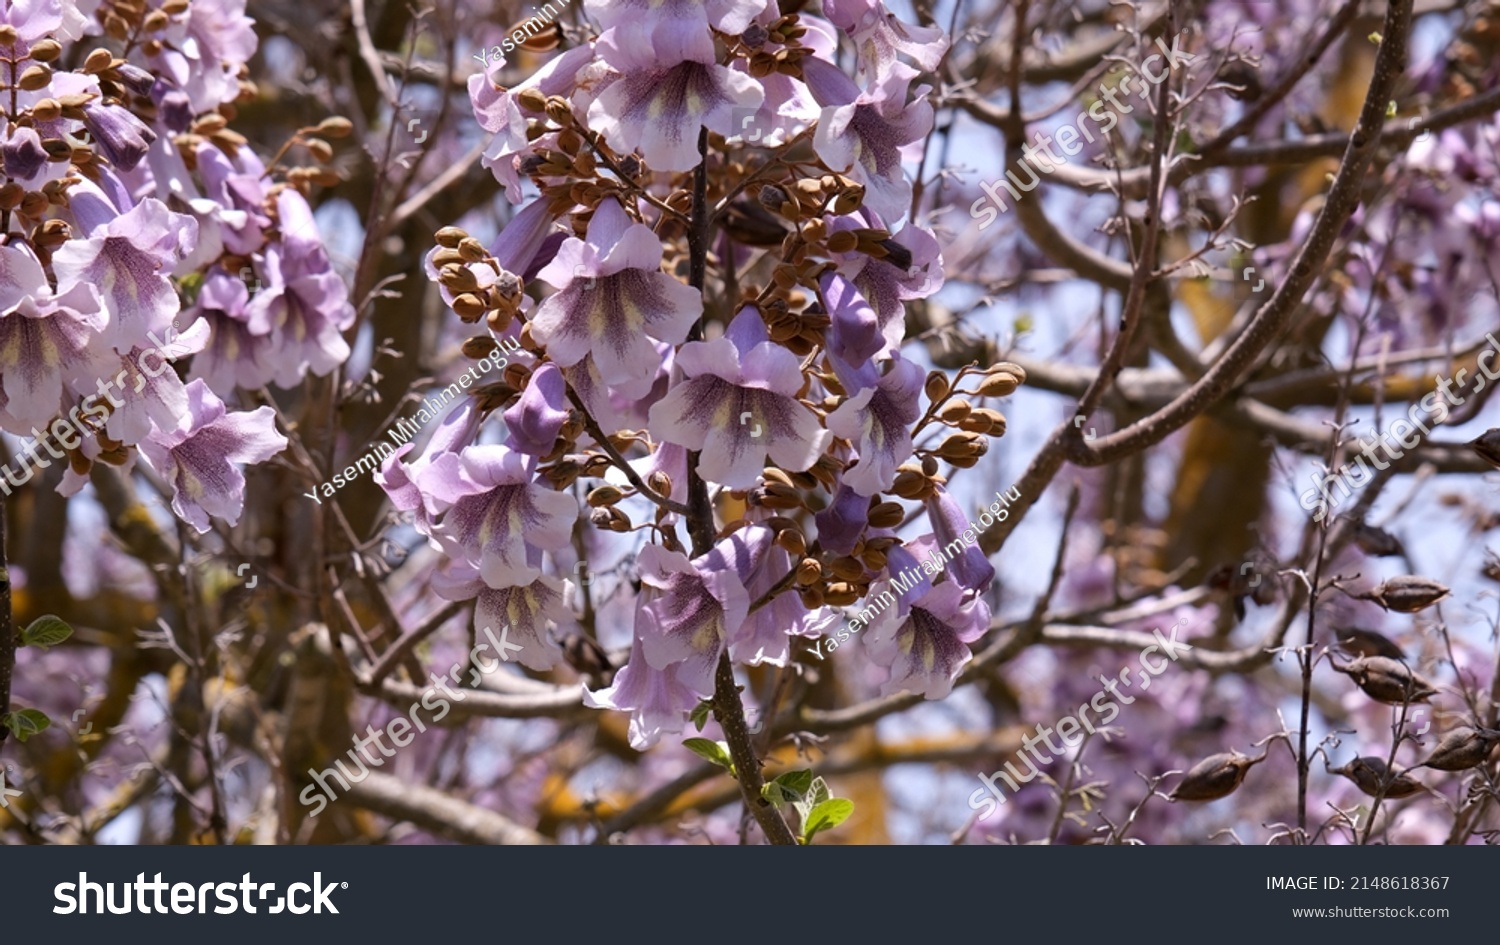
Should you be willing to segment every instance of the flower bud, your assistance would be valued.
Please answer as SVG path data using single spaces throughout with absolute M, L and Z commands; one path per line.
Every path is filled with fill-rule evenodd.
M 109 68 L 113 62 L 113 56 L 108 49 L 96 48 L 86 57 L 82 70 L 87 74 L 96 74 Z
M 805 608 L 809 610 L 815 610 L 824 605 L 824 597 L 822 589 L 817 586 L 805 586 L 798 589 L 799 596 Z
M 33 61 L 46 63 L 54 61 L 61 53 L 61 45 L 55 40 L 49 38 L 40 40 L 32 45 L 29 52 L 30 57 Z
M 834 582 L 829 585 L 824 594 L 824 602 L 831 606 L 846 606 L 854 603 L 861 598 L 860 591 L 851 584 L 843 582 Z
M 951 388 L 947 377 L 942 371 L 933 371 L 928 374 L 924 384 L 924 392 L 931 402 L 936 403 L 944 399 Z
M 322 120 L 315 128 L 316 132 L 327 137 L 337 139 L 345 137 L 352 133 L 354 124 L 347 118 L 335 115 Z
M 967 401 L 960 399 L 948 401 L 938 412 L 938 418 L 946 423 L 956 424 L 962 421 L 968 416 L 972 409 L 971 405 Z
M 673 484 L 671 477 L 665 472 L 661 470 L 656 470 L 647 477 L 647 484 L 652 491 L 663 497 L 670 497 L 672 492 Z
M 545 94 L 535 87 L 529 87 L 516 94 L 516 102 L 523 110 L 534 113 L 541 113 L 546 111 L 548 106 L 548 100 Z
M 451 249 L 456 249 L 464 239 L 468 237 L 468 233 L 459 227 L 447 226 L 435 232 L 435 242 L 439 245 Z
M 982 397 L 1005 397 L 1015 393 L 1022 381 L 1013 375 L 1006 373 L 993 373 L 984 378 L 977 387 L 975 393 Z
M 878 504 L 871 508 L 868 514 L 869 526 L 873 528 L 897 528 L 905 518 L 906 513 L 904 507 L 896 502 L 885 501 Z
M 587 504 L 594 509 L 613 505 L 625 497 L 625 493 L 616 486 L 606 484 L 598 487 L 589 492 L 586 498 Z
M 488 335 L 478 335 L 467 339 L 462 346 L 462 351 L 466 358 L 477 360 L 486 358 L 499 347 L 496 341 Z
M 822 578 L 822 568 L 820 562 L 812 558 L 804 558 L 797 567 L 795 580 L 796 584 L 802 587 L 809 587 L 819 582 Z

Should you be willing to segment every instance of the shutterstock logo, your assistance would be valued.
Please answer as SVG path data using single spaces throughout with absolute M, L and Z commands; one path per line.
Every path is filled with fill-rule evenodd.
M 259 902 L 268 914 L 290 913 L 300 915 L 310 912 L 340 914 L 330 896 L 337 889 L 348 889 L 348 882 L 321 883 L 321 872 L 315 872 L 311 883 L 292 883 L 284 897 L 278 895 L 272 904 L 264 902 L 276 889 L 276 883 L 255 883 L 247 871 L 239 883 L 166 883 L 158 871 L 152 881 L 146 882 L 144 873 L 138 873 L 134 883 L 120 882 L 120 902 L 116 901 L 116 882 L 90 882 L 87 872 L 79 872 L 77 883 L 65 882 L 54 886 L 54 894 L 59 904 L 51 910 L 56 914 L 88 914 L 91 892 L 95 902 L 93 914 L 131 914 L 133 908 L 143 914 L 209 914 L 208 898 L 211 891 L 219 902 L 211 911 L 216 914 L 231 914 L 240 909 L 254 915 Z M 162 897 L 169 892 L 171 902 L 170 909 Z

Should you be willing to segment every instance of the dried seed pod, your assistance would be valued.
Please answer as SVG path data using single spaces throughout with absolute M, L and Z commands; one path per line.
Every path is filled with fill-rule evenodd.
M 1340 648 L 1349 655 L 1355 657 L 1383 657 L 1394 660 L 1404 660 L 1406 656 L 1403 650 L 1387 637 L 1377 632 L 1353 628 L 1335 628 L 1334 632 Z
M 1404 772 L 1390 773 L 1383 758 L 1372 756 L 1363 756 L 1355 759 L 1344 766 L 1329 769 L 1330 773 L 1341 774 L 1350 780 L 1364 793 L 1372 797 L 1382 796 L 1392 799 L 1408 797 L 1422 789 L 1421 783 L 1409 777 Z
M 1232 793 L 1241 785 L 1248 770 L 1254 765 L 1265 759 L 1265 753 L 1254 759 L 1235 751 L 1211 755 L 1193 766 L 1169 796 L 1173 801 L 1191 801 L 1200 802 L 1220 799 Z
M 1369 656 L 1356 659 L 1344 666 L 1331 662 L 1334 669 L 1349 676 L 1371 698 L 1378 702 L 1391 705 L 1425 702 L 1438 691 L 1429 681 L 1412 671 L 1402 662 L 1384 656 Z
M 1491 464 L 1500 467 L 1500 428 L 1492 428 L 1468 444 L 1475 453 Z
M 1439 602 L 1449 596 L 1450 590 L 1444 585 L 1428 578 L 1408 575 L 1390 578 L 1368 592 L 1356 597 L 1373 601 L 1388 610 L 1409 614 L 1418 612 Z
M 1467 726 L 1461 726 L 1452 730 L 1442 738 L 1427 760 L 1413 767 L 1427 767 L 1437 770 L 1453 772 L 1471 769 L 1484 763 L 1500 736 L 1500 732 L 1482 732 Z
M 1359 521 L 1354 527 L 1354 541 L 1359 548 L 1369 555 L 1380 557 L 1405 555 L 1405 551 L 1399 539 L 1388 531 Z

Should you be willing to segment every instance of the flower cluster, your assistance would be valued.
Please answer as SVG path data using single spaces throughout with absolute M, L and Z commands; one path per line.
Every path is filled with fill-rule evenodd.
M 172 510 L 201 533 L 212 515 L 235 523 L 244 504 L 244 477 L 234 464 L 263 462 L 286 448 L 270 407 L 232 412 L 235 389 L 295 384 L 310 371 L 324 375 L 350 354 L 341 332 L 352 325 L 354 312 L 318 236 L 304 190 L 337 179 L 318 167 L 290 168 L 279 183 L 230 127 L 237 101 L 254 97 L 257 89 L 242 77 L 257 42 L 242 0 L 113 0 L 86 2 L 0 0 L 0 108 L 6 120 L 0 126 L 0 272 L 0 428 L 17 435 L 44 429 L 104 394 L 100 379 L 130 375 L 136 386 L 83 409 L 108 411 L 108 421 L 68 447 L 64 495 L 81 490 L 94 461 L 130 467 L 138 456 L 172 488 Z M 180 332 L 167 356 L 191 361 L 186 372 L 169 370 L 147 377 L 134 367 L 157 336 Z M 331 155 L 330 145 L 313 133 L 346 134 L 348 122 L 333 119 L 297 137 L 317 158 Z
M 521 661 L 540 669 L 566 658 L 549 633 L 574 618 L 563 604 L 569 558 L 612 537 L 635 552 L 641 592 L 630 611 L 629 659 L 610 684 L 585 695 L 588 705 L 632 712 L 631 742 L 641 749 L 682 728 L 696 704 L 714 693 L 720 663 L 787 665 L 799 637 L 818 637 L 928 545 L 947 543 L 964 516 L 947 492 L 945 469 L 972 467 L 1005 427 L 1004 415 L 966 399 L 1007 396 L 1025 377 L 1016 365 L 928 374 L 904 354 L 906 303 L 935 293 L 945 278 L 937 239 L 910 216 L 913 190 L 903 164 L 933 126 L 927 86 L 913 84 L 947 49 L 941 32 L 900 22 L 877 0 L 827 0 L 823 15 L 781 15 L 769 0 L 586 2 L 597 31 L 510 89 L 496 83 L 506 62 L 493 56 L 469 84 L 476 119 L 492 136 L 483 159 L 519 209 L 490 248 L 454 226 L 439 231 L 427 268 L 460 320 L 488 329 L 465 346 L 477 354 L 514 337 L 536 360 L 479 389 L 421 458 L 391 457 L 382 473 L 387 490 L 447 557 L 437 590 L 458 601 L 477 598 L 476 627 L 502 618 L 527 647 Z M 888 687 L 944 696 L 991 620 L 984 596 L 995 572 L 976 548 L 972 558 L 925 582 L 885 616 L 866 657 L 889 671 Z M 853 75 L 834 66 L 841 40 L 853 54 Z

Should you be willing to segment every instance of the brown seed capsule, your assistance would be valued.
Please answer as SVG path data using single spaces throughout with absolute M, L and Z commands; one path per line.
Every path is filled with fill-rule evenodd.
M 793 529 L 788 529 L 777 534 L 774 543 L 796 559 L 806 554 L 807 548 L 806 540 L 800 531 Z
M 435 233 L 435 242 L 439 245 L 451 249 L 456 249 L 464 239 L 469 236 L 465 230 L 457 227 L 449 226 L 442 228 Z
M 1380 633 L 1354 628 L 1335 628 L 1334 632 L 1340 649 L 1352 657 L 1373 657 L 1377 656 L 1400 661 L 1405 659 L 1405 653 L 1398 645 Z
M 353 124 L 349 119 L 341 116 L 331 116 L 324 119 L 316 126 L 315 131 L 319 134 L 335 139 L 345 137 L 353 132 Z
M 930 488 L 929 479 L 917 468 L 911 468 L 904 466 L 897 471 L 891 491 L 899 497 L 911 500 L 920 500 L 926 497 Z
M 1481 458 L 1493 465 L 1500 467 L 1500 428 L 1492 428 L 1468 444 Z
M 670 497 L 672 492 L 673 484 L 671 477 L 665 472 L 660 469 L 651 473 L 647 478 L 647 484 L 653 492 L 661 496 Z
M 113 56 L 108 49 L 96 48 L 86 57 L 82 70 L 87 74 L 96 74 L 109 68 L 113 62 Z
M 47 87 L 51 80 L 51 71 L 48 66 L 41 64 L 34 64 L 23 71 L 17 81 L 17 87 L 24 91 L 36 91 Z
M 1500 732 L 1481 732 L 1467 726 L 1460 726 L 1451 731 L 1442 738 L 1427 760 L 1413 767 L 1427 767 L 1439 770 L 1453 772 L 1471 769 L 1484 763 L 1493 747 L 1500 738 Z
M 1418 612 L 1439 602 L 1449 596 L 1450 590 L 1445 585 L 1427 578 L 1416 576 L 1399 576 L 1387 580 L 1365 594 L 1355 596 L 1372 601 L 1388 610 L 1409 614 Z
M 1192 767 L 1169 796 L 1173 801 L 1190 801 L 1199 802 L 1215 800 L 1230 795 L 1241 785 L 1248 770 L 1254 765 L 1265 759 L 1265 753 L 1254 759 L 1235 751 L 1211 755 Z
M 1422 784 L 1403 772 L 1392 774 L 1383 759 L 1373 756 L 1358 757 L 1344 766 L 1329 769 L 1330 773 L 1341 774 L 1350 780 L 1364 793 L 1372 797 L 1382 796 L 1395 799 L 1411 796 L 1422 789 Z
M 1429 681 L 1412 671 L 1402 662 L 1383 656 L 1369 656 L 1356 659 L 1343 667 L 1331 661 L 1333 669 L 1349 676 L 1371 698 L 1378 702 L 1391 705 L 1425 702 L 1438 691 Z

